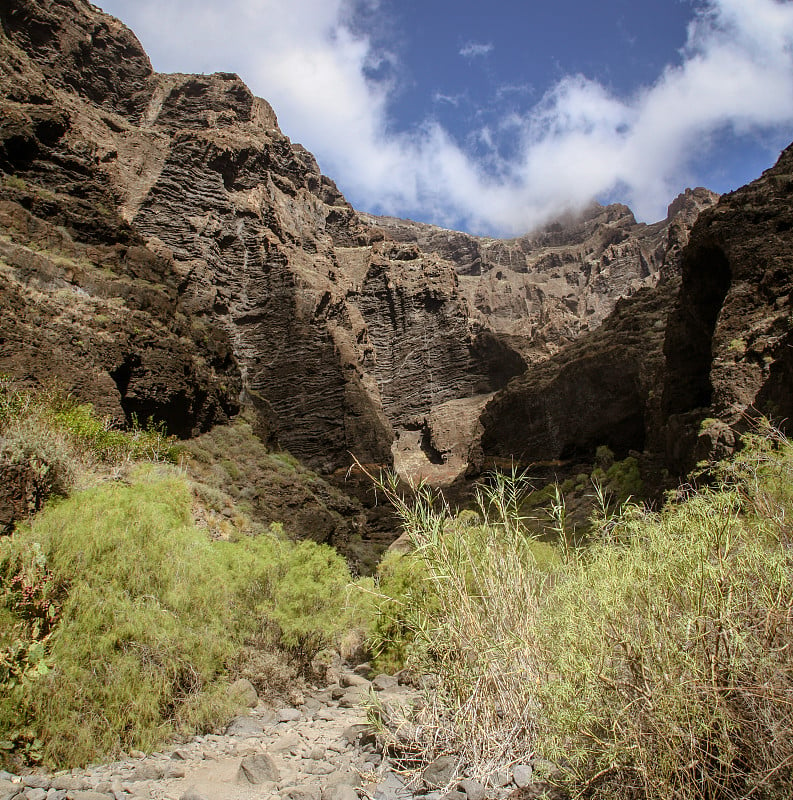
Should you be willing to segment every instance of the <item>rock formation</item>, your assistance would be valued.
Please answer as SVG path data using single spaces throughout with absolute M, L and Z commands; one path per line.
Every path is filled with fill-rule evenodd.
M 792 381 L 790 348 L 792 324 L 790 291 L 793 286 L 793 241 L 789 233 L 793 224 L 793 145 L 763 177 L 723 198 L 700 214 L 689 235 L 686 227 L 672 226 L 660 283 L 621 301 L 599 329 L 581 337 L 554 356 L 510 383 L 485 409 L 481 418 L 484 430 L 474 463 L 478 468 L 502 458 L 516 457 L 525 462 L 592 456 L 597 445 L 605 444 L 620 454 L 645 451 L 645 469 L 668 472 L 672 482 L 685 474 L 698 460 L 727 454 L 735 443 L 734 433 L 747 429 L 759 413 L 782 425 L 790 418 Z M 700 429 L 702 421 L 711 418 L 722 420 Z
M 258 435 L 327 474 L 344 474 L 352 454 L 365 463 L 394 464 L 406 474 L 447 482 L 494 456 L 559 457 L 609 441 L 619 450 L 639 448 L 650 439 L 648 417 L 679 418 L 709 400 L 693 375 L 706 363 L 709 339 L 700 341 L 696 367 L 675 359 L 675 337 L 691 337 L 691 319 L 712 301 L 708 292 L 680 309 L 667 339 L 668 388 L 658 394 L 655 373 L 665 329 L 664 297 L 672 296 L 683 246 L 696 215 L 716 200 L 707 190 L 688 191 L 671 205 L 666 221 L 639 225 L 625 205 L 597 206 L 513 240 L 496 240 L 355 212 L 307 151 L 280 132 L 272 107 L 252 94 L 235 74 L 157 75 L 132 32 L 84 0 L 7 0 L 0 11 L 0 202 L 0 290 L 7 313 L 0 322 L 0 369 L 32 384 L 55 378 L 106 413 L 164 420 L 171 431 L 186 437 L 227 419 L 242 404 L 255 409 Z M 739 334 L 729 328 L 730 341 L 744 341 L 743 361 L 765 378 L 763 399 L 786 408 L 782 387 L 788 366 L 762 367 L 752 348 L 776 333 Z M 684 296 L 700 261 L 711 257 L 687 255 L 683 272 Z M 698 234 L 688 252 L 714 253 L 711 240 Z M 738 363 L 736 345 L 719 363 Z M 610 347 L 619 365 L 605 372 Z M 719 382 L 714 395 L 727 403 L 727 390 Z

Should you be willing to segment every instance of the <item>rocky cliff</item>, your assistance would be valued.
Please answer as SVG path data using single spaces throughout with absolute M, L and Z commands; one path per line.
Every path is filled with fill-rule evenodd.
M 701 212 L 689 234 L 685 227 L 672 227 L 660 283 L 619 302 L 599 329 L 580 338 L 543 363 L 514 380 L 487 405 L 481 418 L 484 430 L 474 463 L 477 468 L 511 456 L 529 463 L 551 459 L 591 458 L 597 446 L 603 443 L 622 455 L 644 453 L 644 466 L 657 487 L 665 470 L 672 483 L 702 459 L 728 454 L 735 444 L 735 434 L 747 429 L 761 413 L 783 428 L 791 415 L 792 380 L 790 348 L 793 325 L 790 293 L 793 283 L 793 145 L 764 176 Z
M 787 407 L 786 341 L 777 321 L 766 331 L 768 297 L 782 297 L 769 265 L 736 282 L 733 261 L 771 252 L 786 223 L 763 210 L 773 175 L 739 211 L 731 198 L 706 214 L 708 229 L 684 249 L 692 223 L 717 198 L 705 189 L 689 190 L 672 203 L 665 221 L 639 225 L 625 205 L 597 206 L 514 240 L 492 240 L 408 221 L 357 214 L 307 151 L 280 132 L 274 111 L 234 74 L 158 75 L 131 31 L 84 0 L 7 0 L 0 11 L 0 290 L 9 313 L 0 320 L 0 370 L 34 384 L 57 378 L 68 388 L 115 416 L 160 419 L 182 437 L 207 429 L 245 406 L 253 410 L 259 436 L 328 475 L 345 473 L 351 453 L 365 463 L 394 464 L 405 474 L 446 482 L 500 457 L 563 458 L 607 442 L 620 452 L 649 446 L 679 464 L 672 442 L 684 442 L 674 426 L 706 406 L 724 414 L 731 403 Z M 721 307 L 757 279 L 768 288 L 750 333 L 738 328 L 741 311 L 722 324 Z M 739 218 L 770 243 L 744 250 L 724 243 Z M 701 273 L 713 274 L 714 288 L 695 288 Z
M 418 224 L 357 214 L 307 151 L 280 132 L 273 110 L 232 74 L 162 75 L 154 73 L 140 44 L 125 26 L 82 0 L 9 0 L 2 9 L 2 128 L 4 292 L 22 324 L 5 318 L 0 368 L 35 382 L 55 376 L 104 411 L 164 419 L 181 436 L 207 428 L 243 404 L 255 407 L 260 435 L 328 474 L 348 467 L 351 452 L 364 462 L 394 463 L 407 473 L 448 481 L 465 468 L 482 408 L 508 380 L 606 318 L 618 298 L 654 282 L 668 246 L 668 229 L 711 200 L 706 192 L 687 193 L 667 220 L 652 226 L 638 225 L 625 206 L 593 207 L 583 217 L 560 220 L 539 233 L 509 241 L 482 239 Z M 40 245 L 44 229 L 54 244 Z

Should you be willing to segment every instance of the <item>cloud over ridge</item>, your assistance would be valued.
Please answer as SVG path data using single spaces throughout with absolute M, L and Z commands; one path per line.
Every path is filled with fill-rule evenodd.
M 530 108 L 501 121 L 514 142 L 507 157 L 494 150 L 482 157 L 460 142 L 436 120 L 428 119 L 412 130 L 394 132 L 389 122 L 389 99 L 398 87 L 398 55 L 383 51 L 372 35 L 354 26 L 361 1 L 373 7 L 378 0 L 292 0 L 287 11 L 280 0 L 225 0 L 221 8 L 210 0 L 175 0 L 165 5 L 154 0 L 138 0 L 123 17 L 140 33 L 146 47 L 169 53 L 155 68 L 170 70 L 236 70 L 255 92 L 273 104 L 284 132 L 305 144 L 358 208 L 397 215 L 418 215 L 444 225 L 502 234 L 521 233 L 563 211 L 581 207 L 594 198 L 620 194 L 642 220 L 661 219 L 668 201 L 685 186 L 690 153 L 707 149 L 710 138 L 726 130 L 739 136 L 793 125 L 793 2 L 789 0 L 704 0 L 697 8 L 678 62 L 667 66 L 653 83 L 626 97 L 581 74 L 564 76 Z M 458 52 L 467 59 L 487 54 L 493 45 L 468 42 Z M 241 19 L 234 38 L 224 42 L 221 32 L 230 15 Z M 188 16 L 191 20 L 188 35 L 174 42 L 173 33 Z M 471 131 L 479 143 L 491 141 L 490 130 Z M 114 0 L 107 8 L 118 13 L 126 0 Z

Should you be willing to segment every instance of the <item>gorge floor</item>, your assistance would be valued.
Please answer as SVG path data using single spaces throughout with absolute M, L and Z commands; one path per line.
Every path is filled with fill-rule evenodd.
M 392 714 L 421 701 L 419 693 L 391 676 L 379 675 L 371 681 L 352 671 L 344 670 L 334 684 L 306 695 L 298 705 L 278 707 L 252 697 L 249 713 L 234 718 L 222 734 L 197 735 L 189 741 L 149 755 L 133 751 L 126 760 L 58 773 L 33 772 L 22 776 L 0 771 L 0 800 L 251 800 L 265 798 L 292 800 L 412 800 L 415 796 L 427 800 L 479 800 L 505 797 L 517 786 L 526 798 L 531 786 L 531 766 L 522 764 L 504 772 L 499 788 L 487 790 L 478 782 L 457 774 L 455 758 L 441 756 L 412 781 L 400 772 L 384 751 L 362 707 L 369 695 Z

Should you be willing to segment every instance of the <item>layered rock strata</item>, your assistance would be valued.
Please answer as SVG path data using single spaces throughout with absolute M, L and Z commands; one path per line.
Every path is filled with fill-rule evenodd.
M 477 468 L 514 456 L 527 463 L 591 457 L 597 445 L 606 444 L 621 455 L 643 451 L 648 469 L 666 470 L 671 481 L 683 476 L 699 459 L 726 455 L 735 444 L 735 433 L 749 428 L 760 413 L 784 426 L 793 411 L 791 358 L 793 262 L 793 145 L 784 152 L 776 165 L 751 184 L 721 198 L 717 205 L 704 209 L 688 235 L 687 227 L 672 226 L 660 283 L 619 302 L 602 326 L 514 380 L 482 412 L 483 436 L 473 466 Z M 719 422 L 701 424 L 715 417 Z
M 109 414 L 164 419 L 172 431 L 187 436 L 225 419 L 240 402 L 256 410 L 258 435 L 327 474 L 344 474 L 353 453 L 363 463 L 396 464 L 404 474 L 448 482 L 464 471 L 483 431 L 480 414 L 498 391 L 527 368 L 542 376 L 544 359 L 605 320 L 621 298 L 656 282 L 698 210 L 714 200 L 704 189 L 686 193 L 673 205 L 665 222 L 639 225 L 625 206 L 596 207 L 509 242 L 479 238 L 414 223 L 357 214 L 308 152 L 281 133 L 273 109 L 233 75 L 157 75 L 133 33 L 83 0 L 8 0 L 0 11 L 0 121 L 0 151 L 4 296 L 16 316 L 2 321 L 0 368 L 35 384 L 53 376 Z M 495 405 L 484 415 L 485 450 L 493 449 L 491 421 Z M 45 256 L 36 255 L 37 236 L 19 230 L 46 230 Z M 601 435 L 590 430 L 566 439 L 592 442 Z

